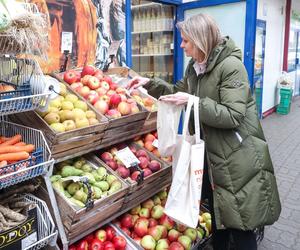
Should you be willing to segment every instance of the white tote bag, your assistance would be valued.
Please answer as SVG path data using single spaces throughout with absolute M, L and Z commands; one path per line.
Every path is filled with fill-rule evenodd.
M 204 146 L 204 142 L 200 137 L 199 108 L 199 98 L 192 96 L 189 99 L 185 115 L 182 135 L 177 135 L 175 151 L 173 155 L 173 176 L 172 183 L 165 207 L 165 213 L 174 220 L 179 223 L 194 228 L 197 226 L 200 209 L 200 204 L 202 184 L 204 157 L 205 148 Z M 194 104 L 195 135 L 191 136 L 188 135 L 188 125 L 191 109 Z
M 177 136 L 180 117 L 181 112 L 184 106 L 182 105 L 174 105 L 166 102 L 158 101 L 157 124 L 157 131 L 159 140 L 158 141 L 158 150 L 161 156 L 166 157 L 171 155 L 174 153 L 176 144 L 176 136 Z

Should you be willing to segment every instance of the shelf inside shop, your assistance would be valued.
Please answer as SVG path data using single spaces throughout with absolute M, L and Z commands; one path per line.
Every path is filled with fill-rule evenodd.
M 173 32 L 173 30 L 171 29 L 165 29 L 161 30 L 155 30 L 139 31 L 134 31 L 130 33 L 134 35 L 139 34 L 144 34 L 153 33 L 168 32 Z
M 142 8 L 157 7 L 162 6 L 162 5 L 161 3 L 149 2 L 151 3 L 147 3 L 136 5 L 132 5 L 131 8 L 132 10 Z
M 171 53 L 168 53 L 164 54 L 133 54 L 132 57 L 147 57 L 162 56 L 173 56 L 173 54 Z

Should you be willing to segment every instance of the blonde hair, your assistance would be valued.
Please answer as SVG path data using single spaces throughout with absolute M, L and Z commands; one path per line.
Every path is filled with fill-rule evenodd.
M 202 62 L 206 62 L 213 48 L 221 42 L 221 36 L 220 31 L 214 19 L 210 15 L 200 13 L 196 15 L 192 16 L 186 20 L 177 23 L 176 26 L 196 47 L 199 50 L 204 54 L 204 61 Z

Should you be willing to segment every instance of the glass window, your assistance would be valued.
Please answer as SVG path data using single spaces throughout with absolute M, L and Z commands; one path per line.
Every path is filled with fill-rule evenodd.
M 296 64 L 296 57 L 297 39 L 297 31 L 292 29 L 290 31 L 289 41 L 288 58 L 288 71 L 292 71 L 295 70 Z

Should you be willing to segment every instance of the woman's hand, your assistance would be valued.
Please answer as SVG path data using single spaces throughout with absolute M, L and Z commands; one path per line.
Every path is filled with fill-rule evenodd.
M 135 89 L 139 87 L 143 86 L 149 82 L 150 80 L 149 78 L 137 76 L 133 78 L 128 82 L 128 83 L 126 87 L 126 88 L 130 90 Z
M 159 99 L 161 101 L 163 101 L 177 105 L 182 105 L 187 104 L 190 95 L 186 93 L 182 92 L 178 92 L 174 94 L 161 96 Z

